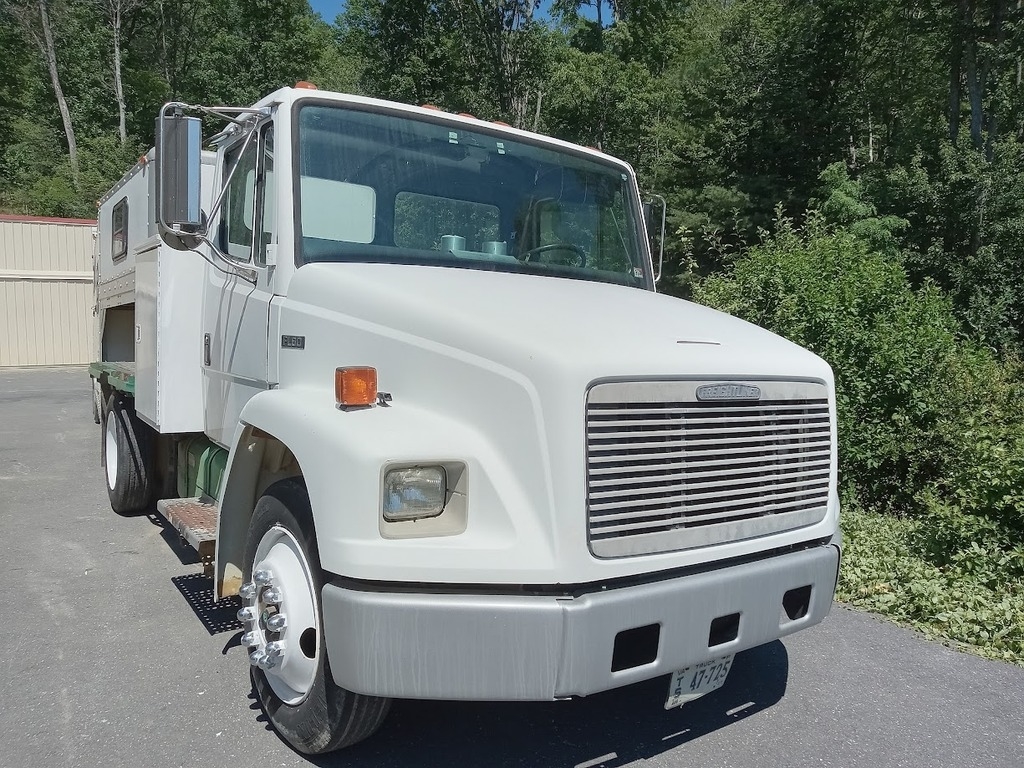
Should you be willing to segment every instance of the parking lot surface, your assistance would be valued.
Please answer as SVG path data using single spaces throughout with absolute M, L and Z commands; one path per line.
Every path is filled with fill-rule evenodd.
M 822 626 L 738 656 L 725 687 L 679 710 L 663 711 L 666 678 L 581 700 L 533 704 L 487 704 L 398 701 L 380 734 L 348 751 L 310 761 L 290 750 L 268 726 L 252 696 L 233 605 L 211 606 L 208 585 L 190 554 L 155 516 L 118 517 L 108 506 L 100 462 L 100 429 L 91 421 L 89 380 L 84 369 L 0 370 L 0 595 L 0 681 L 0 766 L 178 767 L 217 766 L 552 766 L 583 768 L 630 766 L 873 766 L 978 766 L 1024 767 L 1024 669 L 955 652 L 869 615 L 837 607 Z

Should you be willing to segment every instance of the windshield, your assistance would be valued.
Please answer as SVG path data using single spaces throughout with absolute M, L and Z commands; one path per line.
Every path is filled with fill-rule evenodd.
M 534 273 L 651 287 L 646 255 L 641 247 L 635 200 L 629 175 L 613 164 L 481 131 L 394 115 L 319 104 L 305 104 L 299 110 L 297 138 L 299 209 L 297 243 L 297 263 L 324 261 L 392 262 Z

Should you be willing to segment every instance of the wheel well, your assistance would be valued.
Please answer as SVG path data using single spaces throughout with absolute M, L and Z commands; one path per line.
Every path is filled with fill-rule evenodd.
M 303 472 L 295 456 L 284 442 L 258 428 L 246 426 L 239 439 L 221 493 L 218 529 L 216 583 L 216 599 L 237 594 L 241 584 L 245 542 L 249 525 L 257 500 L 270 485 L 281 480 L 291 478 L 303 478 Z

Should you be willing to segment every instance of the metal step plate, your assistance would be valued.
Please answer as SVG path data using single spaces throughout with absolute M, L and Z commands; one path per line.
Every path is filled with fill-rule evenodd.
M 214 558 L 218 512 L 218 506 L 214 503 L 192 498 L 161 499 L 157 503 L 158 511 L 178 532 L 183 541 L 195 549 L 204 565 L 212 562 Z

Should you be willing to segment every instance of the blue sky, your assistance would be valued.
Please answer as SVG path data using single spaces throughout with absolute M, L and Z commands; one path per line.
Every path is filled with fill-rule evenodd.
M 315 12 L 316 10 L 327 23 L 333 23 L 338 14 L 342 11 L 345 5 L 344 0 L 310 0 L 310 4 Z

